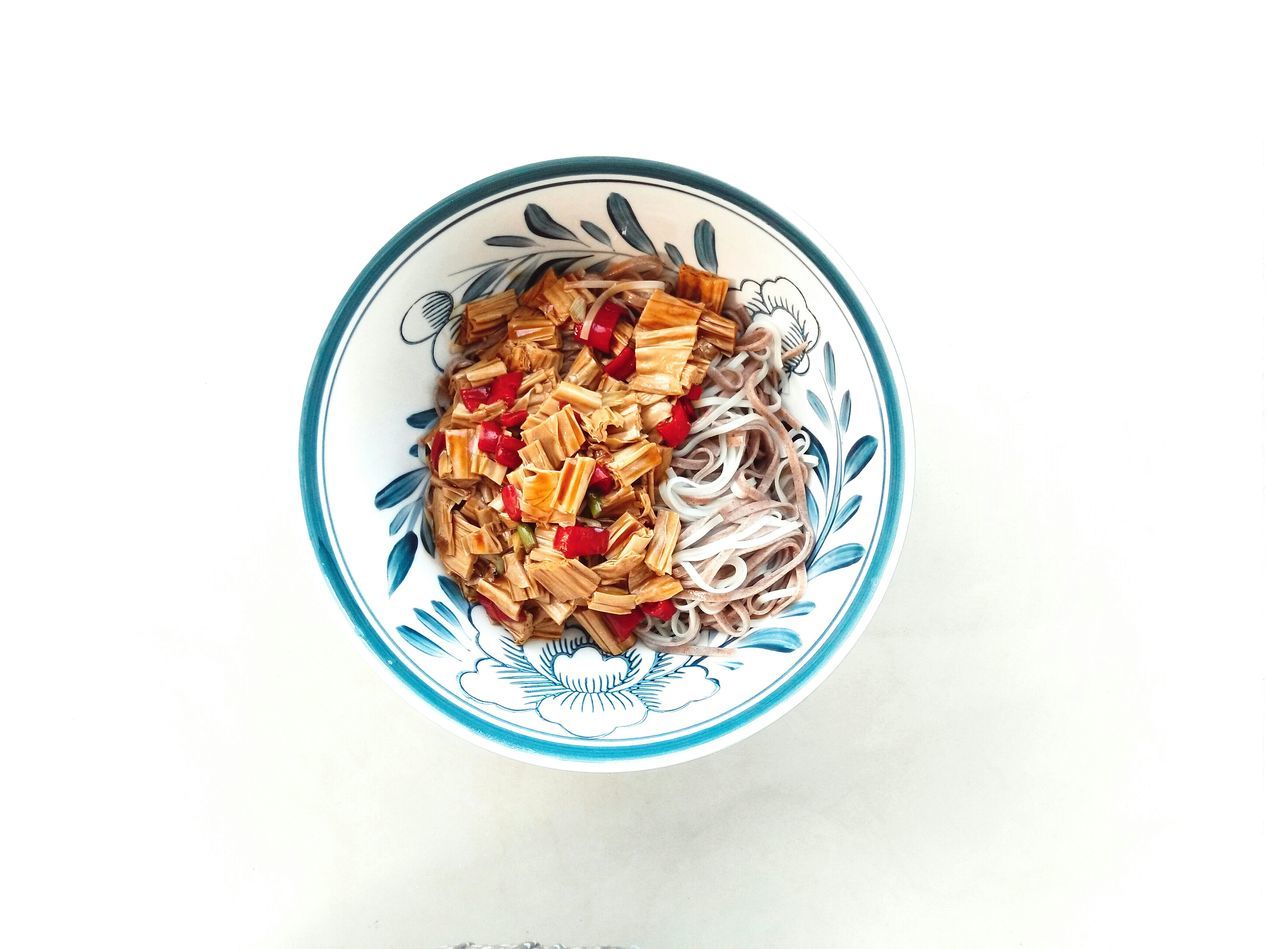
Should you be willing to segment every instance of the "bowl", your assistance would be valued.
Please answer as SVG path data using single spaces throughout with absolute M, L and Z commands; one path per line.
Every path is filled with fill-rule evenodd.
M 305 515 L 316 555 L 333 592 L 372 656 L 409 699 L 444 727 L 482 746 L 526 762 L 581 771 L 620 771 L 657 767 L 705 755 L 743 739 L 791 709 L 833 670 L 854 644 L 884 592 L 903 541 L 913 480 L 911 424 L 902 374 L 881 320 L 854 276 L 815 234 L 741 191 L 695 171 L 631 158 L 586 157 L 531 164 L 485 178 L 444 199 L 408 224 L 370 261 L 344 296 L 322 338 L 305 393 L 300 436 L 300 472 Z M 682 260 L 730 278 L 736 297 L 754 316 L 778 322 L 788 348 L 804 343 L 804 352 L 787 362 L 786 406 L 808 429 L 817 463 L 809 479 L 807 505 L 816 536 L 804 599 L 745 634 L 728 656 L 700 657 L 656 653 L 639 644 L 616 657 L 601 653 L 581 631 L 519 647 L 463 596 L 439 565 L 422 514 L 426 474 L 417 441 L 435 421 L 433 391 L 448 357 L 463 302 L 491 293 L 527 286 L 546 269 L 590 265 L 612 257 L 656 253 L 678 265 Z

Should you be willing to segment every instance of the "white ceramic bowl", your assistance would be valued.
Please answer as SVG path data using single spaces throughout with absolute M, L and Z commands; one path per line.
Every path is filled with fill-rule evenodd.
M 449 730 L 510 757 L 555 767 L 589 771 L 619 771 L 655 767 L 704 755 L 750 735 L 799 703 L 848 652 L 883 594 L 903 540 L 911 495 L 912 451 L 910 416 L 901 372 L 880 319 L 854 276 L 815 235 L 729 185 L 685 169 L 628 158 L 576 158 L 521 167 L 479 181 L 446 198 L 410 223 L 373 258 L 343 298 L 321 342 L 305 395 L 300 441 L 303 504 L 317 557 L 340 603 L 373 655 L 413 701 Z M 415 441 L 434 420 L 433 397 L 462 301 L 533 281 L 545 266 L 587 265 L 640 252 L 687 260 L 729 277 L 738 300 L 761 318 L 779 321 L 788 343 L 807 341 L 807 353 L 790 364 L 786 404 L 810 432 L 820 461 L 810 480 L 809 510 L 817 534 L 805 600 L 742 638 L 732 658 L 686 658 L 635 647 L 617 658 L 601 654 L 581 632 L 519 648 L 464 598 L 438 565 L 421 515 L 425 473 Z

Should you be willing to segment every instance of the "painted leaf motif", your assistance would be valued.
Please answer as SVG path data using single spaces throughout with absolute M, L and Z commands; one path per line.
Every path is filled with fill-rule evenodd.
M 422 545 L 427 554 L 435 557 L 436 551 L 433 534 L 428 526 L 428 519 L 424 518 L 419 522 L 418 530 Z
M 834 386 L 836 377 L 834 352 L 829 342 L 824 342 L 823 347 L 824 375 L 829 386 Z
M 851 416 L 851 396 L 847 389 L 843 394 L 841 398 L 839 413 L 839 420 L 841 429 L 847 432 Z
M 516 292 L 521 293 L 537 282 L 546 270 L 554 269 L 556 273 L 561 273 L 572 264 L 589 256 L 588 254 L 581 254 L 574 256 L 560 257 L 547 260 L 521 273 L 511 284 L 510 288 Z
M 391 522 L 388 533 L 393 535 L 399 531 L 404 525 L 408 521 L 420 515 L 423 505 L 422 499 L 418 498 L 412 504 L 402 507 L 397 513 Z
M 862 499 L 862 495 L 855 495 L 846 502 L 841 508 L 834 524 L 834 529 L 838 530 L 846 524 L 857 512 L 860 506 Z
M 389 555 L 387 563 L 387 572 L 389 588 L 388 595 L 395 592 L 406 576 L 411 566 L 418 547 L 418 536 L 413 532 L 408 532 L 393 547 Z
M 546 210 L 539 205 L 532 204 L 527 205 L 524 214 L 524 219 L 527 227 L 532 233 L 546 238 L 572 241 L 581 243 L 571 231 L 553 219 Z
M 440 333 L 452 314 L 454 303 L 451 294 L 441 291 L 431 291 L 418 299 L 407 309 L 401 321 L 400 334 L 403 341 L 410 344 L 421 343 Z
M 818 522 L 818 510 L 816 501 L 813 494 L 806 485 L 806 503 L 807 513 L 810 525 L 816 525 Z
M 737 641 L 736 646 L 743 648 L 752 648 L 763 649 L 776 652 L 788 653 L 798 649 L 801 643 L 800 638 L 793 630 L 777 627 L 771 627 L 751 631 Z
M 455 627 L 459 626 L 459 620 L 457 616 L 446 604 L 439 600 L 432 600 L 432 606 L 440 617 L 446 622 Z
M 393 507 L 411 495 L 414 490 L 426 476 L 427 470 L 425 466 L 420 466 L 395 478 L 375 495 L 374 504 L 377 509 L 384 510 Z
M 470 617 L 470 605 L 463 595 L 458 584 L 450 578 L 443 576 L 438 576 L 438 582 L 442 590 L 450 601 L 454 604 L 461 616 Z
M 411 445 L 408 452 L 411 456 L 415 458 L 419 456 L 419 451 L 420 445 L 416 442 Z
M 613 247 L 611 240 L 606 232 L 599 226 L 589 221 L 581 220 L 580 225 L 586 233 L 598 242 L 612 249 Z
M 483 270 L 469 285 L 461 298 L 461 302 L 465 304 L 481 298 L 488 294 L 509 266 L 509 261 L 500 261 Z
M 415 413 L 406 418 L 406 423 L 410 426 L 417 429 L 425 429 L 430 427 L 436 420 L 438 416 L 437 410 L 433 408 Z
M 530 238 L 519 235 L 498 235 L 487 238 L 484 243 L 490 246 L 509 247 L 517 247 L 521 248 L 535 246 L 536 242 Z
M 656 255 L 656 251 L 652 242 L 640 225 L 628 201 L 621 195 L 615 192 L 609 195 L 606 202 L 606 208 L 609 216 L 617 231 L 629 245 L 645 254 Z
M 664 244 L 664 249 L 668 257 L 676 268 L 683 264 L 684 259 L 679 249 L 669 242 Z
M 814 601 L 797 601 L 781 612 L 778 617 L 785 617 L 802 616 L 807 615 L 812 612 L 815 607 Z
M 705 270 L 712 272 L 717 272 L 718 262 L 716 248 L 714 227 L 706 219 L 699 221 L 695 227 L 694 240 L 695 253 L 700 266 Z
M 449 657 L 447 652 L 427 637 L 411 627 L 404 625 L 398 625 L 397 630 L 408 643 L 423 652 L 434 657 Z
M 453 632 L 446 627 L 437 619 L 429 613 L 419 608 L 414 608 L 415 614 L 423 625 L 442 639 L 456 643 L 457 639 Z
M 858 544 L 853 543 L 840 546 L 824 554 L 814 562 L 809 572 L 809 578 L 815 578 L 825 573 L 851 565 L 861 560 L 865 553 L 865 548 Z
M 819 481 L 826 493 L 830 483 L 830 467 L 829 458 L 825 449 L 821 443 L 810 429 L 804 427 L 803 431 L 808 435 L 809 443 L 807 453 L 816 458 L 817 462 L 816 470 Z
M 878 441 L 874 436 L 866 435 L 859 439 L 850 449 L 845 458 L 843 469 L 844 482 L 847 484 L 857 477 L 870 461 L 874 455 L 878 446 Z
M 816 414 L 825 425 L 830 425 L 830 417 L 826 408 L 818 398 L 812 391 L 806 391 L 806 398 Z

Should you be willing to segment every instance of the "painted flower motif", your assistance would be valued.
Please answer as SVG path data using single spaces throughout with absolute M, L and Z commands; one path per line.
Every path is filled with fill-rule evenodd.
M 718 681 L 708 676 L 705 667 L 688 665 L 684 657 L 633 648 L 616 657 L 601 653 L 581 629 L 568 629 L 560 640 L 531 640 L 522 647 L 492 624 L 481 621 L 478 625 L 477 644 L 487 658 L 480 659 L 475 668 L 459 677 L 459 686 L 472 698 L 513 711 L 533 711 L 576 737 L 595 738 L 607 736 L 617 729 L 643 722 L 649 712 L 669 712 L 710 697 L 719 689 Z
M 784 361 L 785 369 L 791 374 L 804 375 L 809 369 L 809 354 L 819 339 L 820 329 L 799 288 L 787 278 L 780 277 L 760 283 L 749 280 L 743 281 L 738 291 L 739 301 L 752 317 L 764 317 L 774 321 L 782 335 L 782 348 L 784 352 L 803 345 L 804 351 Z
M 453 328 L 447 331 L 454 308 L 454 300 L 451 294 L 437 289 L 424 295 L 412 303 L 402 318 L 400 328 L 401 339 L 406 343 L 417 344 L 430 341 L 432 345 L 432 358 L 438 370 L 443 371 L 451 358 L 451 345 L 461 321 L 453 321 Z

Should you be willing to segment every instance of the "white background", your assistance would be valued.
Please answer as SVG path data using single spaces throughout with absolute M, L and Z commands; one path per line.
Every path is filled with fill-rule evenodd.
M 1275 740 L 1274 697 L 1266 694 L 1278 564 L 1264 564 L 1264 398 L 1264 367 L 1276 368 L 1276 32 L 1257 4 L 879 4 L 838 15 L 793 2 L 750 13 L 734 6 L 416 4 L 401 6 L 20 5 L 0 28 L 4 457 L 3 884 L 0 942 L 10 945 L 424 947 L 469 940 L 604 942 L 664 947 L 1263 945 L 1274 937 L 1275 841 L 1264 839 L 1264 734 Z M 708 759 L 648 774 L 575 776 L 512 763 L 443 733 L 396 694 L 363 655 L 313 562 L 300 512 L 294 451 L 302 391 L 316 342 L 342 293 L 377 247 L 426 206 L 477 177 L 530 160 L 593 152 L 656 158 L 706 171 L 804 217 L 842 251 L 881 308 L 903 360 L 914 406 L 919 463 L 908 545 L 883 605 L 846 663 L 803 705 L 764 732 Z

